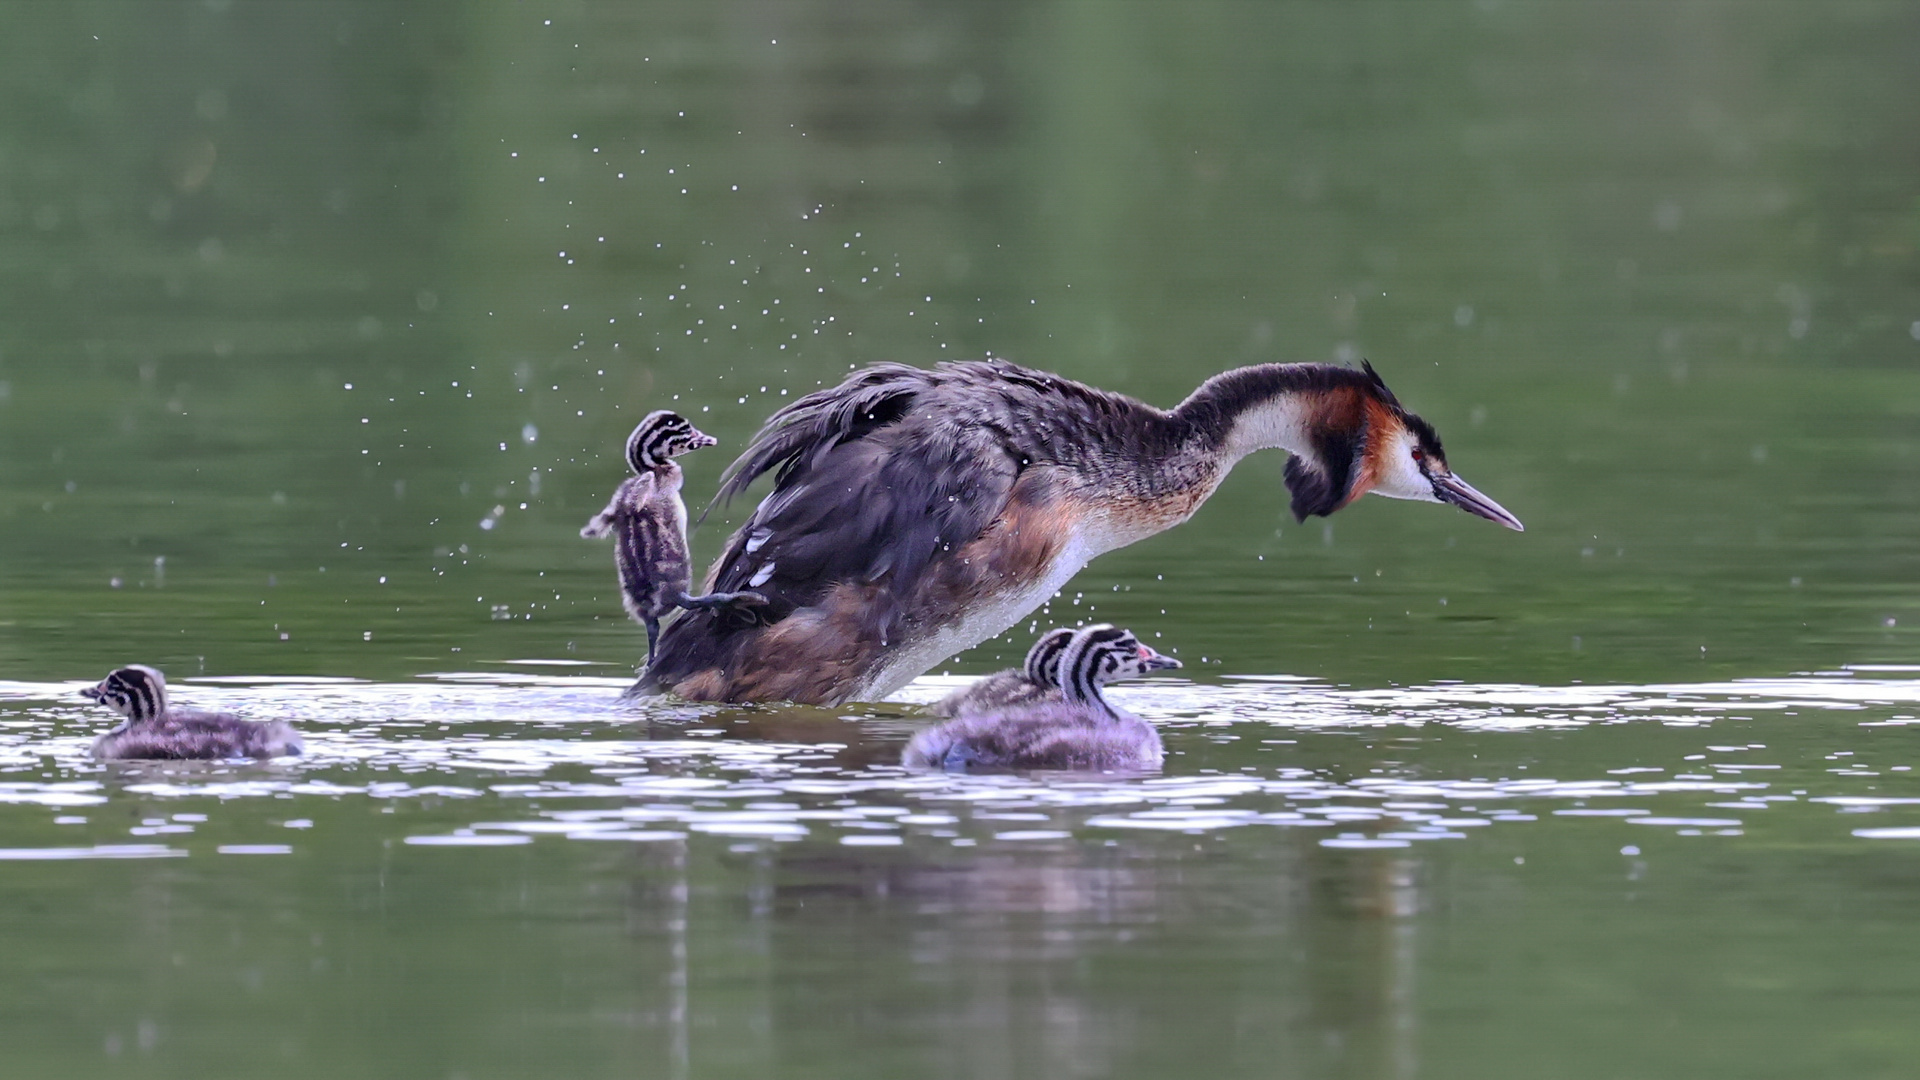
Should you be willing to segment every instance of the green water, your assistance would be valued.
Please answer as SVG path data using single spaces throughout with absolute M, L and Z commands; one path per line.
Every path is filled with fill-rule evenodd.
M 9 1063 L 23 1076 L 558 1076 L 1901 1076 L 1912 1071 L 1920 814 L 1909 727 L 1920 715 L 1920 58 L 1915 4 L 709 4 L 13 3 L 0 3 L 0 998 Z M 989 353 L 1171 405 L 1211 372 L 1260 360 L 1369 360 L 1444 436 L 1453 467 L 1528 523 L 1517 535 L 1449 509 L 1375 499 L 1301 526 L 1287 515 L 1278 453 L 1249 458 L 1190 525 L 1096 561 L 1055 601 L 1049 620 L 1113 619 L 1183 657 L 1185 671 L 1116 694 L 1166 733 L 1167 773 L 1144 780 L 913 777 L 891 767 L 926 698 L 1025 652 L 1026 628 L 956 659 L 893 703 L 844 711 L 615 708 L 643 642 L 619 611 L 607 550 L 576 535 L 621 477 L 620 443 L 639 414 L 673 405 L 723 442 L 684 461 L 697 498 L 771 409 L 860 363 Z M 295 721 L 313 752 L 293 765 L 98 768 L 84 752 L 107 718 L 72 692 L 130 660 L 164 667 L 180 699 Z M 694 534 L 706 559 L 745 505 Z

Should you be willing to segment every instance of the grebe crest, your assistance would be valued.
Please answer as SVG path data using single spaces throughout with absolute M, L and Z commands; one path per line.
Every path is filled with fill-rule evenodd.
M 1057 674 L 1061 698 L 965 715 L 914 735 L 902 755 L 906 767 L 958 771 L 985 769 L 1057 769 L 1083 771 L 1144 770 L 1158 767 L 1165 754 L 1157 732 L 1142 719 L 1114 708 L 1100 692 L 1108 682 L 1181 666 L 1180 662 L 1141 643 L 1131 632 L 1104 623 L 1077 630 L 1059 655 Z
M 1140 676 L 1156 670 L 1177 669 L 1183 666 L 1179 660 L 1163 654 L 1140 642 L 1132 632 L 1109 624 L 1093 624 L 1077 631 L 1060 653 L 1057 663 L 1057 678 L 1063 697 L 1068 704 L 1096 708 L 1114 719 L 1124 715 L 1107 702 L 1101 690 L 1107 683 Z
M 114 670 L 96 686 L 80 690 L 81 695 L 99 702 L 125 717 L 125 722 L 94 740 L 92 751 L 97 759 L 188 759 L 265 758 L 302 754 L 304 740 L 285 722 L 248 722 L 228 713 L 174 708 L 169 703 L 163 673 L 147 665 L 130 665 Z
M 657 410 L 644 417 L 631 433 L 626 443 L 626 460 L 636 474 L 659 469 L 674 458 L 695 450 L 716 445 L 718 440 L 694 427 L 685 417 L 669 410 Z
M 1058 627 L 1043 634 L 1029 651 L 1024 661 L 1022 673 L 1029 682 L 1042 687 L 1057 687 L 1062 655 L 1074 636 L 1074 628 Z
M 107 706 L 134 723 L 155 720 L 166 712 L 168 704 L 164 676 L 159 670 L 145 665 L 129 665 L 113 671 L 97 685 L 80 691 L 82 695 Z

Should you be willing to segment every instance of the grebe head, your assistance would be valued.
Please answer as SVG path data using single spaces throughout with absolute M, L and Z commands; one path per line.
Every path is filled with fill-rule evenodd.
M 1160 653 L 1139 641 L 1132 632 L 1109 624 L 1093 624 L 1076 631 L 1061 655 L 1059 663 L 1059 684 L 1066 701 L 1098 706 L 1110 714 L 1114 711 L 1100 695 L 1100 688 L 1109 682 L 1138 676 L 1156 670 L 1181 668 L 1179 660 Z
M 1049 631 L 1038 639 L 1027 654 L 1024 665 L 1024 674 L 1027 680 L 1037 686 L 1046 687 L 1057 687 L 1059 683 L 1060 657 L 1076 632 L 1072 627 L 1059 627 Z
M 698 430 L 686 419 L 673 411 L 659 410 L 649 414 L 632 430 L 626 446 L 627 461 L 636 474 L 659 468 L 671 459 L 694 450 L 714 445 L 719 440 Z
M 1404 409 L 1371 366 L 1363 361 L 1363 368 L 1374 395 L 1368 411 L 1368 431 L 1363 463 L 1351 498 L 1368 491 L 1391 498 L 1448 504 L 1517 531 L 1525 531 L 1522 523 L 1508 511 L 1451 472 L 1437 432 L 1426 420 Z
M 164 677 L 157 669 L 143 665 L 130 665 L 111 672 L 99 685 L 79 691 L 81 695 L 100 702 L 134 722 L 150 720 L 164 714 L 167 705 Z

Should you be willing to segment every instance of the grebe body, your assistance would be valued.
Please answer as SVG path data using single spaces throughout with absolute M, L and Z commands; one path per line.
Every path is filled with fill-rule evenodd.
M 581 529 L 583 539 L 613 535 L 616 566 L 624 610 L 647 630 L 649 665 L 652 661 L 661 618 L 679 608 L 697 609 L 764 602 L 758 594 L 743 592 L 694 597 L 687 592 L 690 581 L 690 555 L 686 537 L 687 517 L 682 495 L 683 471 L 673 458 L 718 442 L 675 412 L 660 410 L 649 414 L 632 430 L 626 445 L 626 459 L 634 474 L 622 483 L 607 506 Z
M 1433 428 L 1402 407 L 1370 367 L 1355 370 L 1324 364 L 1260 365 L 1215 375 L 1172 411 L 1001 360 L 943 364 L 929 371 L 891 363 L 869 367 L 777 411 L 727 473 L 719 497 L 736 496 L 761 474 L 773 473 L 774 487 L 733 537 L 707 577 L 711 590 L 755 590 L 769 601 L 763 608 L 692 613 L 665 630 L 654 665 L 633 692 L 670 691 L 691 700 L 837 702 L 882 698 L 943 659 L 1004 631 L 1047 601 L 1091 559 L 1181 523 L 1194 513 L 1242 457 L 1264 447 L 1289 450 L 1285 478 L 1296 517 L 1331 514 L 1367 491 L 1402 499 L 1449 503 L 1517 530 L 1519 520 L 1451 473 Z
M 1058 676 L 1061 655 L 1074 635 L 1074 628 L 1060 626 L 1042 635 L 1030 649 L 1021 668 L 1005 670 L 988 675 L 948 695 L 928 708 L 937 716 L 952 717 L 1061 699 Z
M 125 722 L 94 740 L 92 755 L 100 760 L 268 758 L 295 755 L 304 752 L 303 739 L 285 722 L 249 722 L 229 713 L 177 708 L 169 705 L 163 675 L 156 669 L 142 665 L 130 665 L 111 672 L 100 684 L 79 692 L 125 716 Z
M 1159 768 L 1165 755 L 1158 733 L 1141 718 L 1115 708 L 1100 692 L 1105 683 L 1182 665 L 1142 644 L 1130 632 L 1102 623 L 1076 631 L 1057 661 L 1060 698 L 968 714 L 915 734 L 903 753 L 903 764 L 910 768 L 967 771 L 1030 769 L 1085 771 L 1143 771 Z

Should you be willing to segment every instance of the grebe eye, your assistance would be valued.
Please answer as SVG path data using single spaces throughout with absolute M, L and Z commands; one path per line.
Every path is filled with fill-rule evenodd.
M 1417 446 L 1412 449 L 1411 454 L 1413 460 L 1417 463 L 1424 462 L 1425 456 L 1423 449 Z

